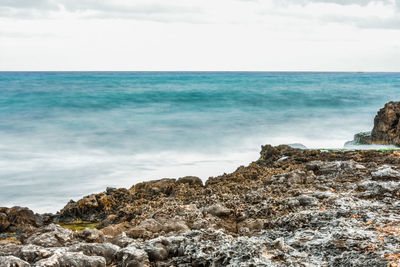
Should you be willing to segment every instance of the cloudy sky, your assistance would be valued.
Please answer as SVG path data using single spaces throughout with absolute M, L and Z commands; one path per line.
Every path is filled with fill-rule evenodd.
M 365 71 L 400 71 L 400 0 L 167 0 L 0 0 L 0 70 L 258 70 Z

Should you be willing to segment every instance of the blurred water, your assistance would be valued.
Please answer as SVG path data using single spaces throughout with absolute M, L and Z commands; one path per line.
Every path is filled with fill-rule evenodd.
M 339 148 L 357 132 L 372 130 L 374 114 L 387 102 L 400 99 L 400 73 L 298 73 L 244 72 L 20 72 L 0 72 L 0 206 L 24 205 L 40 212 L 57 210 L 64 206 L 70 198 L 77 199 L 86 194 L 102 191 L 108 186 L 127 187 L 144 180 L 195 175 L 204 179 L 234 170 L 240 165 L 245 165 L 257 159 L 261 144 L 302 143 L 308 147 Z

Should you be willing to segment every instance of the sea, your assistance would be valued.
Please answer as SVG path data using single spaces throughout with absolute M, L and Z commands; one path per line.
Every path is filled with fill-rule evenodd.
M 86 195 L 103 191 L 108 187 L 130 187 L 139 182 L 163 178 L 177 178 L 185 176 L 197 176 L 205 180 L 209 177 L 231 172 L 241 165 L 246 165 L 258 159 L 261 145 L 270 144 L 274 145 L 300 143 L 309 148 L 342 148 L 345 142 L 353 139 L 355 133 L 372 130 L 374 117 L 387 101 L 400 101 L 400 73 L 244 72 L 0 72 L 0 206 L 26 206 L 38 213 L 59 211 L 70 199 L 77 200 Z

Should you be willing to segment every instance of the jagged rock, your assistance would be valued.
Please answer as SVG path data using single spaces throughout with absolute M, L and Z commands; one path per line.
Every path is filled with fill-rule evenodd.
M 10 222 L 8 220 L 8 216 L 4 213 L 0 213 L 0 233 L 4 231 L 10 226 Z
M 0 256 L 0 267 L 30 267 L 30 265 L 29 263 L 18 258 L 13 256 Z
M 168 258 L 168 254 L 169 254 L 167 249 L 162 243 L 158 242 L 153 242 L 155 243 L 147 243 L 143 248 L 146 252 L 148 254 L 149 260 L 153 262 L 156 261 L 162 261 Z
M 4 241 L 0 241 L 0 256 L 10 256 L 14 255 L 18 251 L 21 249 L 22 245 L 10 242 Z
M 203 186 L 203 182 L 202 181 L 199 177 L 191 176 L 184 176 L 186 177 L 179 178 L 176 183 L 177 185 L 182 184 L 187 184 L 191 186 L 197 185 L 199 186 Z
M 374 127 L 371 134 L 371 139 L 372 143 L 379 144 L 392 144 L 398 146 L 400 145 L 400 126 L 399 122 L 400 116 L 400 102 L 390 102 L 385 104 L 384 108 L 379 111 L 374 120 Z
M 114 257 L 116 253 L 120 250 L 120 247 L 116 245 L 109 243 L 104 243 L 100 244 L 94 243 L 95 244 L 83 243 L 80 243 L 73 245 L 67 249 L 71 252 L 82 252 L 86 255 L 91 256 L 100 256 L 106 259 L 106 261 L 107 265 L 111 264 L 114 260 Z
M 195 183 L 184 183 L 169 179 L 154 181 L 127 190 L 108 188 L 105 192 L 87 197 L 82 201 L 74 202 L 57 215 L 40 216 L 43 221 L 62 220 L 69 217 L 77 219 L 94 218 L 104 221 L 98 226 L 100 230 L 88 230 L 78 233 L 53 225 L 38 228 L 34 232 L 0 233 L 0 256 L 21 256 L 35 266 L 45 266 L 60 267 L 63 257 L 65 266 L 105 265 L 116 266 L 243 266 L 396 266 L 399 259 L 400 244 L 398 212 L 400 208 L 400 180 L 399 175 L 400 155 L 398 151 L 328 151 L 294 149 L 284 145 L 276 147 L 265 146 L 259 160 L 246 167 L 242 166 L 232 173 L 210 178 L 203 187 Z M 7 214 L 7 208 L 0 208 L 0 213 Z M 77 263 L 77 258 L 83 261 Z
M 126 233 L 124 232 L 116 236 L 110 238 L 108 241 L 109 242 L 120 247 L 124 248 L 130 244 L 134 242 L 134 239 L 127 237 Z
M 147 253 L 143 250 L 132 246 L 127 246 L 129 247 L 124 248 L 117 252 L 116 256 L 118 265 L 116 266 L 121 267 L 148 267 L 151 265 L 150 264 Z
M 38 227 L 42 224 L 38 216 L 35 215 L 31 209 L 15 206 L 17 207 L 7 208 L 4 207 L 0 208 L 0 232 L 7 230 L 12 232 L 19 231 L 30 231 L 37 227 Z
M 68 252 L 59 257 L 58 259 L 60 266 L 61 267 L 105 267 L 106 265 L 106 261 L 104 257 L 98 256 L 89 256 L 85 255 L 81 252 Z
M 177 180 L 173 179 L 164 178 L 164 179 L 147 182 L 139 183 L 134 186 L 130 189 L 131 194 L 132 194 L 139 198 L 150 198 L 156 195 L 163 194 L 167 196 L 169 196 L 174 190 L 176 186 L 176 181 Z
M 101 243 L 105 241 L 104 233 L 101 231 L 97 229 L 90 229 L 86 228 L 85 230 L 76 234 L 76 237 L 81 239 L 87 242 L 92 243 L 92 242 Z
M 371 132 L 361 132 L 354 135 L 354 139 L 351 141 L 346 142 L 344 145 L 344 147 L 348 147 L 360 145 L 367 145 L 371 144 Z
M 371 173 L 373 179 L 376 180 L 400 180 L 400 172 L 396 170 L 394 170 L 390 167 L 384 167 L 380 169 L 379 169 L 376 171 Z
M 53 255 L 54 253 L 54 249 L 45 248 L 40 246 L 29 244 L 20 248 L 18 252 L 17 251 L 16 256 L 28 262 L 35 262 L 45 258 L 47 258 Z
M 55 224 L 51 224 L 47 226 L 39 229 L 28 238 L 25 242 L 28 244 L 32 244 L 44 247 L 61 247 L 66 245 L 70 243 L 74 240 L 74 234 L 72 230 L 67 229 Z
M 43 259 L 38 261 L 34 263 L 34 267 L 60 267 L 60 265 L 59 260 L 58 260 L 61 255 L 57 254 L 55 254 L 47 258 Z

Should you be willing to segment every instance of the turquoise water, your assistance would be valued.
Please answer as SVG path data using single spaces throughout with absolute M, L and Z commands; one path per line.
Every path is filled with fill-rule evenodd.
M 371 130 L 376 111 L 389 100 L 400 100 L 400 73 L 301 73 L 239 72 L 21 72 L 0 72 L 0 206 L 22 205 L 32 207 L 36 211 L 55 211 L 65 205 L 69 199 L 77 199 L 86 194 L 104 190 L 108 186 L 127 187 L 144 180 L 195 175 L 204 179 L 234 170 L 240 165 L 245 165 L 257 159 L 261 144 L 302 143 L 308 147 L 339 148 L 357 132 Z

